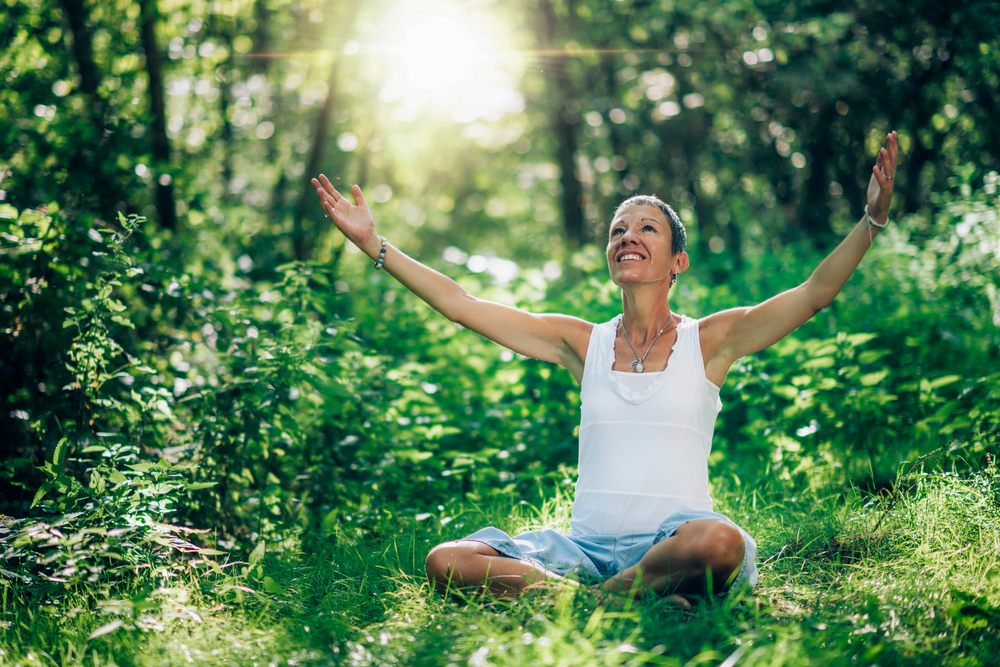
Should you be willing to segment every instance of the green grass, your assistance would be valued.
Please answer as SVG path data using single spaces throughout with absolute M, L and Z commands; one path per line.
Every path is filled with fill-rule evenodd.
M 857 493 L 820 498 L 804 497 L 749 501 L 744 497 L 719 493 L 718 505 L 757 536 L 761 582 L 751 594 L 698 600 L 690 611 L 656 600 L 633 600 L 614 610 L 601 608 L 589 591 L 549 591 L 530 594 L 517 601 L 447 598 L 430 593 L 422 572 L 423 556 L 432 545 L 491 523 L 513 531 L 534 525 L 565 526 L 570 499 L 562 495 L 536 505 L 449 506 L 450 522 L 439 517 L 384 522 L 360 537 L 344 531 L 315 553 L 301 554 L 289 546 L 265 554 L 258 562 L 228 566 L 225 577 L 192 562 L 139 571 L 105 593 L 68 592 L 51 605 L 20 588 L 6 589 L 0 632 L 0 665 L 441 665 L 769 665 L 994 665 L 1000 650 L 1000 522 L 996 476 L 981 475 L 973 481 L 930 474 L 915 479 L 898 498 L 885 502 Z M 119 620 L 114 630 L 90 638 L 96 629 Z

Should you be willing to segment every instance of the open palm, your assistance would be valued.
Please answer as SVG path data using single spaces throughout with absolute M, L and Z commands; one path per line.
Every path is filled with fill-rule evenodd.
M 373 239 L 379 238 L 375 232 L 374 223 L 370 208 L 364 197 L 360 187 L 356 185 L 351 188 L 355 204 L 348 201 L 331 183 L 326 176 L 321 174 L 319 179 L 311 179 L 326 215 L 332 219 L 338 228 L 347 238 L 364 251 L 370 254 L 369 247 Z

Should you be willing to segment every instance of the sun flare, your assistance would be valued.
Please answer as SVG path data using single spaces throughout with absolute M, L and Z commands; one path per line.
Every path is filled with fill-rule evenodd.
M 430 10 L 417 10 L 403 6 L 386 29 L 391 74 L 380 95 L 383 102 L 399 102 L 396 116 L 405 119 L 413 116 L 429 104 L 450 111 L 457 122 L 469 122 L 481 117 L 494 117 L 523 108 L 523 101 L 514 88 L 516 78 L 500 55 L 504 31 L 487 17 L 471 13 L 459 5 L 442 5 Z
M 475 75 L 489 60 L 489 45 L 484 35 L 477 35 L 472 32 L 473 27 L 447 14 L 426 17 L 406 28 L 397 54 L 407 75 L 407 85 L 414 89 L 432 92 L 445 92 L 456 87 L 467 86 L 475 82 Z

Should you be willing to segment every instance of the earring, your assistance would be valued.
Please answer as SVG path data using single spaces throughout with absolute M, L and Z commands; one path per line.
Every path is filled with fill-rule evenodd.
M 671 285 L 675 284 L 677 280 L 677 274 L 672 272 L 671 275 Z

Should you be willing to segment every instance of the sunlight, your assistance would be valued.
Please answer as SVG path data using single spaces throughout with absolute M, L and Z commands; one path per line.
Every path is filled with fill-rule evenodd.
M 504 64 L 499 54 L 504 33 L 489 16 L 471 14 L 467 9 L 457 5 L 440 5 L 433 9 L 416 9 L 411 6 L 402 6 L 387 28 L 391 73 L 379 96 L 382 101 L 399 103 L 394 114 L 398 120 L 410 121 L 428 105 L 447 110 L 457 122 L 469 123 L 479 118 L 496 119 L 507 113 L 519 111 L 523 106 L 523 100 L 515 89 L 516 79 Z
M 407 73 L 407 85 L 415 90 L 438 93 L 474 83 L 476 73 L 488 60 L 488 46 L 483 35 L 472 35 L 470 26 L 461 22 L 454 17 L 445 14 L 428 16 L 406 28 L 398 54 Z

